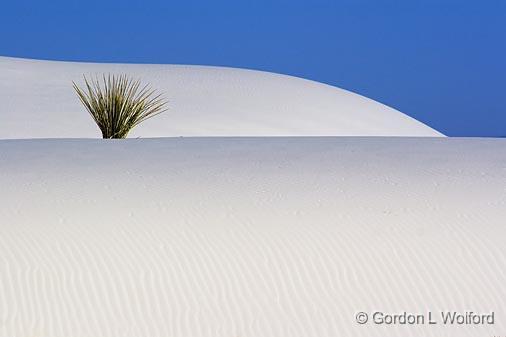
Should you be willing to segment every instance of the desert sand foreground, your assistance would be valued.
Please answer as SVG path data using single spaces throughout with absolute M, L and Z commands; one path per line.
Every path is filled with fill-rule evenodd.
M 506 336 L 506 140 L 492 139 L 323 137 L 289 138 L 168 138 L 109 141 L 85 139 L 21 140 L 0 140 L 0 337 L 201 337 L 450 336 Z M 495 313 L 494 325 L 383 325 L 355 323 L 357 312 L 422 313 L 433 312 L 434 317 L 443 311 Z
M 106 64 L 46 61 L 0 57 L 0 139 L 39 138 L 87 138 L 101 136 L 94 123 L 79 101 L 72 87 L 72 81 L 82 84 L 82 75 L 123 74 L 139 79 L 164 93 L 169 102 L 169 111 L 138 126 L 129 136 L 134 137 L 224 136 L 443 136 L 439 132 L 398 111 L 372 100 L 339 88 L 295 77 L 265 72 L 241 69 L 205 66 L 130 64 Z

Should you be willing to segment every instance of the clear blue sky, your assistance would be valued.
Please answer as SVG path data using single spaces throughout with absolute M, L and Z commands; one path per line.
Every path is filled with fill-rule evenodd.
M 242 1 L 199 1 L 125 0 L 103 1 L 48 0 L 42 1 L 4 0 L 0 6 L 0 55 L 63 60 L 114 62 L 202 64 L 251 68 L 299 76 L 351 90 L 394 107 L 451 136 L 506 136 L 506 0 L 426 0 Z

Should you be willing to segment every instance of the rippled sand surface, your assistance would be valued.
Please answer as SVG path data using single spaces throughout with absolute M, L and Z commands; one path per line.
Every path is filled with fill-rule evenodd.
M 2 140 L 0 146 L 0 333 L 1 337 L 212 337 L 456 336 L 492 336 L 506 333 L 506 140 L 484 139 L 323 137 L 319 138 L 168 138 L 115 141 L 91 140 Z M 356 324 L 356 312 L 415 313 L 440 310 L 495 312 L 495 324 L 474 326 Z

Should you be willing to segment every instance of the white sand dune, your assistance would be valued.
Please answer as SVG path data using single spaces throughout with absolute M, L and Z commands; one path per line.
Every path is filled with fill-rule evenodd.
M 506 334 L 506 140 L 491 139 L 318 137 L 314 138 L 188 138 L 136 139 L 121 141 L 85 140 L 2 140 L 0 149 L 0 337 L 158 337 L 217 337 L 456 336 L 498 336 Z M 359 325 L 355 321 L 355 313 L 377 311 L 423 313 L 429 311 L 495 312 L 495 325 L 461 326 L 428 325 L 418 326 Z
M 292 77 L 249 70 L 192 66 L 93 64 L 0 58 L 0 187 L 0 337 L 226 337 L 495 336 L 506 335 L 506 159 L 506 140 L 434 138 L 442 134 L 403 114 L 374 101 L 334 87 Z M 185 138 L 153 138 L 110 141 L 83 139 L 18 139 L 14 138 L 83 138 L 100 136 L 97 129 L 74 95 L 70 83 L 85 74 L 129 73 L 168 93 L 172 110 L 136 128 L 131 137 L 181 136 Z M 370 315 L 376 311 L 394 314 L 405 312 L 427 316 L 429 310 L 438 324 L 398 325 L 357 324 L 356 313 L 363 311 Z M 494 325 L 443 325 L 440 311 L 494 313 Z M 426 138 L 386 137 L 210 137 L 215 136 L 289 136 L 414 136 Z
M 132 137 L 203 136 L 426 136 L 442 136 L 440 133 L 402 113 L 379 103 L 347 91 L 319 83 L 289 76 L 250 70 L 202 66 L 102 64 L 42 61 L 0 57 L 0 139 L 29 138 L 75 138 L 98 137 L 100 133 L 87 113 L 81 105 L 72 89 L 72 81 L 82 82 L 82 74 L 125 73 L 140 79 L 165 93 L 170 102 L 170 111 L 145 122 L 131 133 Z

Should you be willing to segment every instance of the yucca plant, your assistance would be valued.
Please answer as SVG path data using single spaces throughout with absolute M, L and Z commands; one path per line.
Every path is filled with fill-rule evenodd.
M 140 80 L 133 79 L 125 75 L 104 75 L 100 78 L 96 77 L 89 80 L 84 76 L 85 87 L 82 89 L 73 81 L 73 86 L 80 100 L 92 117 L 101 131 L 103 139 L 122 138 L 126 138 L 130 130 L 142 122 L 167 110 L 165 99 L 148 85 L 141 85 Z

